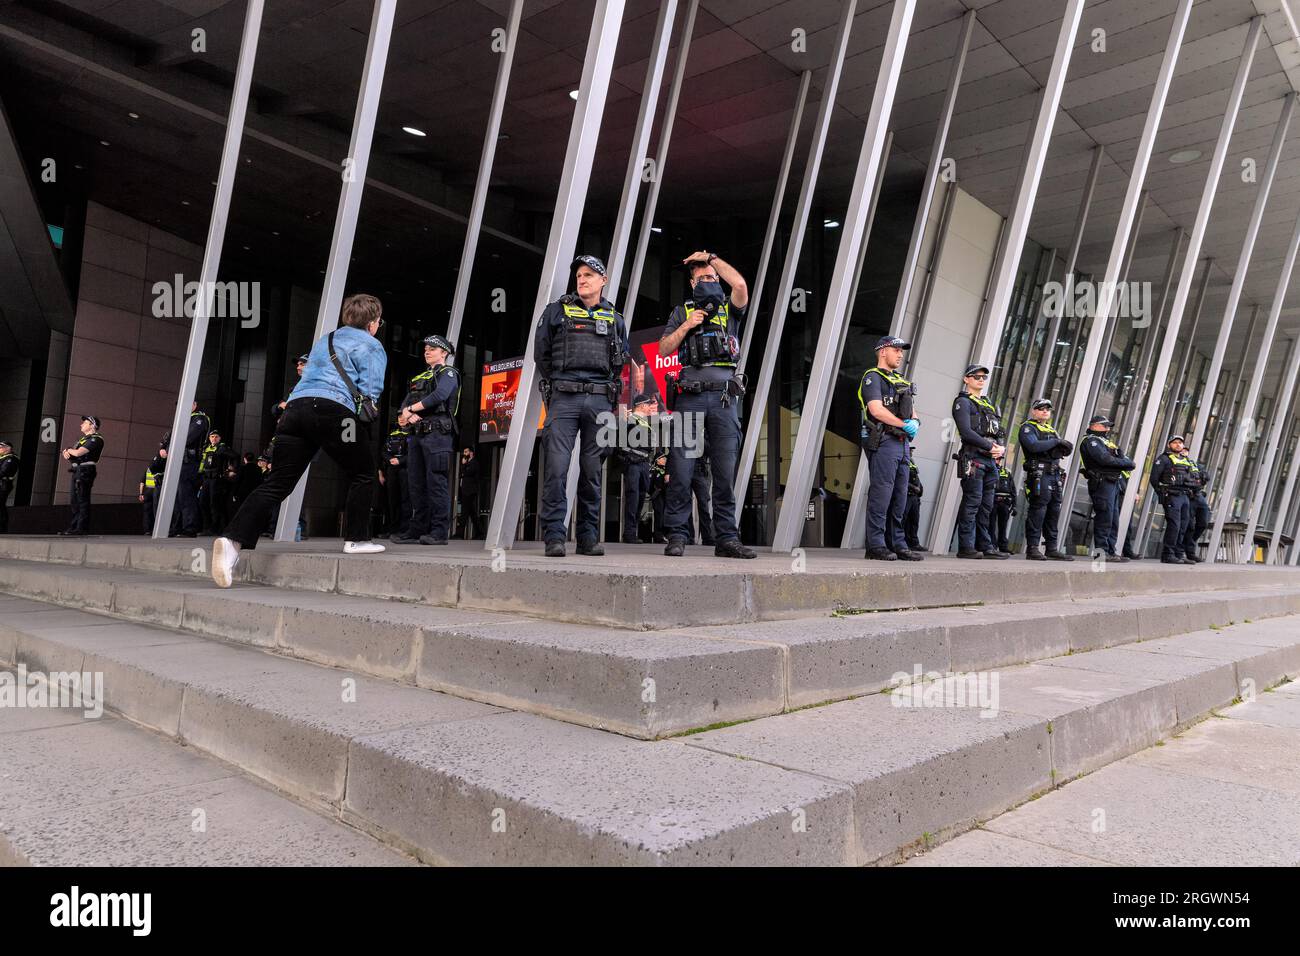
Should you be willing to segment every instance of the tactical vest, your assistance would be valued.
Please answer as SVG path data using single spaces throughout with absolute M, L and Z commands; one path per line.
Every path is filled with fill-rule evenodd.
M 0 493 L 0 504 L 3 504 L 3 497 L 6 497 L 13 484 L 13 475 L 17 473 L 18 458 L 11 452 L 0 455 Z
M 650 461 L 654 456 L 655 447 L 650 441 L 638 439 L 635 445 L 630 441 L 622 450 L 624 461 L 639 463 Z M 629 438 L 632 431 L 643 432 L 646 439 L 651 436 L 650 421 L 644 416 L 633 413 L 629 418 Z
M 446 372 L 452 370 L 452 366 L 443 364 L 428 369 L 412 378 L 410 383 L 411 393 L 418 393 L 421 397 L 430 395 L 437 389 L 439 377 Z M 440 402 L 431 406 L 426 406 L 426 410 L 439 415 L 447 415 L 454 418 L 458 412 L 460 396 L 460 389 L 458 385 L 453 399 L 449 402 Z M 414 399 L 408 404 L 413 404 L 421 399 Z
M 618 340 L 617 313 L 614 309 L 598 306 L 590 311 L 580 301 L 574 302 L 562 301 L 564 317 L 558 333 L 552 340 L 552 366 L 558 376 L 568 372 L 592 372 L 606 376 L 613 376 L 616 365 L 621 366 L 621 348 Z
M 152 470 L 146 469 L 144 476 L 144 485 L 146 489 L 152 489 L 156 488 L 157 476 Z
M 1033 426 L 1042 436 L 1049 436 L 1056 439 L 1060 438 L 1059 434 L 1055 431 L 1054 427 L 1049 424 L 1032 419 L 1029 419 L 1023 424 Z M 1052 462 L 1056 460 L 1054 456 L 1038 455 L 1034 455 L 1026 447 L 1025 451 L 1026 465 L 1030 462 Z
M 1169 488 L 1188 488 L 1195 487 L 1199 484 L 1194 477 L 1196 467 L 1194 461 L 1181 455 L 1165 452 L 1166 456 L 1171 464 L 1171 467 L 1167 473 L 1163 486 Z
M 889 390 L 882 390 L 881 400 L 884 408 L 903 421 L 913 417 L 913 384 L 899 374 L 875 366 L 865 374 L 859 384 L 858 395 L 864 425 L 878 424 L 868 409 L 863 393 L 863 385 L 868 374 L 875 372 L 893 388 Z
M 1081 471 L 1088 478 L 1113 479 L 1120 477 L 1128 478 L 1132 471 L 1119 471 L 1112 469 L 1088 465 L 1085 457 Z M 1117 444 L 1105 436 L 1098 433 L 1090 433 L 1088 438 L 1096 438 L 1102 442 L 1112 454 L 1119 458 L 1123 456 Z
M 954 415 L 957 401 L 964 397 L 968 398 L 975 407 L 975 411 L 973 427 L 980 436 L 1002 444 L 1004 437 L 1001 420 L 998 410 L 992 403 L 980 396 L 976 396 L 963 392 L 954 399 Z
M 730 302 L 724 302 L 720 308 L 686 336 L 678 350 L 679 360 L 683 366 L 697 367 L 712 366 L 735 367 L 739 356 L 738 344 L 730 333 Z M 682 307 L 687 318 L 695 308 L 693 300 L 687 300 Z
M 213 459 L 220 450 L 220 446 L 213 446 L 209 445 L 204 448 L 200 461 L 199 468 L 199 474 L 207 474 L 213 470 L 214 464 Z
M 74 467 L 94 467 L 98 457 L 91 459 L 88 455 L 73 459 L 72 463 Z M 80 438 L 74 447 L 80 448 L 87 446 L 91 438 L 95 438 L 99 439 L 101 453 L 103 441 L 101 436 L 96 432 L 92 432 L 92 434 Z

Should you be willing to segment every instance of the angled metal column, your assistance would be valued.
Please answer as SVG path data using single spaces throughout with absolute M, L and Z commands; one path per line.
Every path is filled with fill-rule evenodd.
M 212 307 L 244 127 L 263 10 L 263 0 L 248 0 L 216 187 L 203 260 L 199 277 L 201 294 L 196 299 L 179 392 L 173 418 L 169 459 L 159 491 L 152 537 L 158 539 L 167 537 L 177 494 L 184 449 Z
M 1248 505 L 1246 518 L 1247 524 L 1244 540 L 1247 544 L 1247 564 L 1251 559 L 1254 549 L 1248 545 L 1253 539 L 1260 516 L 1262 503 L 1285 427 L 1291 424 L 1291 417 L 1285 413 L 1291 402 L 1297 375 L 1300 371 L 1300 349 L 1297 345 L 1297 340 L 1292 338 L 1289 345 L 1288 359 L 1279 384 L 1279 400 L 1276 407 L 1277 411 L 1264 450 L 1264 454 L 1259 470 L 1261 478 L 1256 485 L 1255 492 Z M 1273 536 L 1274 540 L 1279 536 L 1280 530 L 1275 527 Z
M 1265 564 L 1277 564 L 1277 558 L 1283 532 L 1292 527 L 1292 510 L 1291 506 L 1296 483 L 1297 467 L 1299 463 L 1294 456 L 1289 460 L 1287 477 L 1278 506 L 1277 529 L 1272 537 L 1266 556 Z
M 313 342 L 337 328 L 365 182 L 393 26 L 397 0 L 376 0 L 374 8 L 348 154 L 345 162 L 348 172 L 343 181 L 321 296 Z M 276 541 L 292 541 L 295 536 L 310 469 L 303 474 L 293 492 L 282 502 L 275 534 Z
M 574 112 L 533 314 L 540 315 L 545 306 L 563 294 L 568 284 L 570 262 L 578 235 L 625 6 L 624 0 L 596 0 L 576 107 Z M 504 452 L 485 544 L 485 550 L 513 547 L 542 405 L 536 375 L 533 334 L 528 335 L 511 430 Z
M 805 70 L 801 75 L 799 88 L 775 189 L 775 193 L 758 265 L 754 275 L 754 282 L 746 312 L 745 328 L 743 333 L 741 355 L 738 362 L 738 370 L 743 371 L 748 357 L 774 244 L 784 197 L 788 183 L 795 148 L 811 81 L 812 70 Z
M 1130 246 L 1130 233 L 1136 249 L 1137 231 L 1134 227 L 1134 217 L 1140 203 L 1145 207 L 1145 197 L 1142 191 L 1155 141 L 1180 53 L 1193 0 L 1181 0 L 1174 17 L 1138 146 L 1097 301 L 1097 307 L 1068 411 L 1059 432 L 1078 447 L 1082 440 L 1088 405 L 1094 397 L 1083 390 L 1094 380 L 1102 354 L 1102 345 L 1107 342 L 1121 265 Z M 1071 456 L 1065 503 L 1060 516 L 1059 541 L 1066 542 L 1078 489 L 1079 454 Z
M 1240 423 L 1229 440 L 1231 448 L 1225 473 L 1220 478 L 1222 489 L 1210 539 L 1207 562 L 1214 563 L 1225 523 L 1232 508 L 1244 456 L 1256 414 L 1256 407 L 1285 299 L 1300 248 L 1300 216 L 1298 216 L 1283 264 L 1263 335 L 1263 343 L 1255 367 L 1255 374 L 1251 376 L 1242 412 L 1239 418 Z
M 813 199 L 857 5 L 857 0 L 844 0 L 835 43 L 809 147 L 809 153 L 799 194 L 794 211 L 782 274 L 777 290 L 777 297 L 770 319 L 766 346 L 761 357 L 760 371 L 755 387 L 746 397 L 745 406 L 749 411 L 734 487 L 737 501 L 743 503 L 764 421 L 769 395 Z M 750 310 L 746 322 L 753 322 L 754 316 Z M 849 229 L 844 225 L 846 237 Z
M 1185 390 L 1185 380 L 1194 350 L 1193 345 L 1200 322 L 1213 259 L 1207 258 L 1204 262 L 1202 277 L 1193 311 L 1193 322 L 1187 338 L 1187 345 L 1183 353 L 1183 358 L 1172 388 L 1167 408 L 1161 411 L 1162 426 L 1158 434 L 1169 435 L 1176 424 L 1180 409 L 1181 397 Z M 1135 550 L 1140 554 L 1144 552 L 1150 531 L 1150 519 L 1153 511 L 1154 495 L 1145 495 L 1138 523 L 1138 539 Z
M 1098 144 L 1094 147 L 1093 155 L 1077 214 L 1070 247 L 1066 255 L 1063 285 L 1064 296 L 1069 297 L 1073 288 L 1075 269 L 1105 151 L 1104 145 Z M 1045 396 L 1051 369 L 1055 366 L 1056 341 L 1059 336 L 1065 310 L 1063 305 L 1052 319 L 1034 380 L 1033 395 L 1037 397 Z
M 1234 370 L 1231 384 L 1224 392 L 1224 405 L 1216 419 L 1214 437 L 1209 443 L 1210 450 L 1206 458 L 1210 464 L 1213 475 L 1217 477 L 1226 456 L 1230 434 L 1236 426 L 1239 413 L 1243 406 L 1245 384 L 1249 376 L 1251 363 L 1251 343 L 1255 341 L 1255 335 L 1262 310 L 1259 305 L 1253 305 L 1243 346 L 1240 366 Z M 1217 480 L 1211 488 L 1210 503 L 1215 506 L 1221 485 Z
M 1238 258 L 1224 312 L 1224 316 L 1211 357 L 1211 365 L 1207 379 L 1206 392 L 1212 395 L 1217 385 L 1227 344 L 1231 337 L 1235 317 L 1249 269 L 1254 247 L 1283 150 L 1296 103 L 1296 95 L 1293 91 L 1285 97 L 1280 116 L 1275 127 L 1269 154 L 1264 172 L 1258 186 L 1251 215 Z M 1199 416 L 1189 448 L 1199 448 L 1204 436 L 1208 416 Z
M 800 423 L 789 466 L 784 497 L 778 517 L 772 551 L 792 551 L 800 541 L 816 469 L 820 468 L 820 452 L 836 374 L 840 348 L 852 303 L 848 295 L 854 283 L 854 267 L 866 237 L 866 223 L 873 187 L 885 158 L 882 151 L 917 0 L 894 0 L 892 15 L 885 40 L 849 204 L 843 223 L 843 232 L 827 297 L 811 372 L 804 399 Z
M 1047 81 L 1042 93 L 1035 124 L 1025 149 L 1024 160 L 1006 229 L 1003 253 L 990 284 L 991 293 L 984 313 L 983 327 L 971 350 L 972 360 L 990 366 L 1007 319 L 1010 300 L 1062 94 L 1085 0 L 1067 0 Z M 950 447 L 945 444 L 938 499 L 933 513 L 929 546 L 935 552 L 947 552 L 960 492 L 948 451 Z
M 498 69 L 471 207 L 446 336 L 453 344 L 457 344 L 470 284 L 492 170 L 521 18 L 524 0 L 513 0 L 507 18 L 505 46 Z
M 1223 120 L 1191 235 L 1176 295 L 1170 313 L 1166 334 L 1170 342 L 1177 341 L 1193 278 L 1224 163 L 1262 29 L 1263 17 L 1257 16 L 1251 21 L 1238 71 Z M 1168 348 L 1160 354 L 1149 392 L 1153 413 L 1162 400 L 1173 351 Z M 1128 526 L 1141 480 L 1135 480 L 1126 485 L 1116 538 L 1116 549 L 1122 548 L 1128 533 Z M 1145 468 L 1157 417 L 1149 412 L 1144 418 L 1132 457 L 1140 468 Z M 1212 545 L 1209 560 L 1214 561 Z
M 689 0 L 680 38 L 670 89 L 662 120 L 654 170 L 643 214 L 627 292 L 621 309 L 629 334 L 632 327 L 642 275 L 650 241 L 670 145 L 699 5 L 699 0 Z M 569 499 L 572 503 L 577 472 L 571 468 Z
M 1009 390 L 1000 407 L 1004 409 L 1008 421 L 1014 423 L 1019 417 L 1017 413 L 1022 402 L 1032 402 L 1033 396 L 1027 399 L 1023 394 L 1034 346 L 1040 326 L 1046 332 L 1050 330 L 1049 318 L 1043 306 L 1047 297 L 1045 293 L 1033 310 L 1033 318 L 1029 320 L 1024 349 L 1024 359 L 1019 364 L 1014 385 Z M 1045 287 L 1051 277 L 1055 264 L 1057 252 L 1055 247 L 1044 251 L 1040 286 Z M 1008 448 L 1005 467 L 1014 475 L 1021 445 L 1017 442 Z M 1045 337 L 1039 359 L 1041 365 L 1045 352 L 1049 350 L 1049 339 Z M 1012 361 L 1020 349 L 1016 348 L 1009 353 Z

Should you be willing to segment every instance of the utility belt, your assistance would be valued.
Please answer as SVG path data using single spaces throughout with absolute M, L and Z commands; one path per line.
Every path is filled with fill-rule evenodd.
M 452 434 L 455 429 L 455 421 L 449 416 L 444 414 L 428 419 L 422 419 L 410 426 L 412 435 L 426 435 L 431 433 Z
M 993 460 L 989 451 L 982 449 L 969 448 L 963 445 L 960 451 L 952 455 L 952 460 L 958 463 L 958 478 L 969 477 L 973 472 L 975 462 L 980 459 L 991 464 Z M 987 467 L 982 462 L 980 467 Z
M 1171 497 L 1182 496 L 1187 496 L 1193 493 L 1196 489 L 1188 486 L 1178 485 L 1165 485 L 1156 487 L 1158 492 L 1161 496 Z
M 1123 473 L 1119 471 L 1092 469 L 1083 469 L 1081 472 L 1088 481 L 1117 481 L 1123 477 Z
M 747 377 L 742 373 L 734 373 L 730 379 L 719 381 L 708 381 L 700 380 L 682 381 L 680 374 L 669 373 L 666 377 L 667 391 L 665 398 L 667 409 L 671 412 L 675 403 L 676 396 L 680 394 L 699 394 L 716 391 L 722 393 L 722 403 L 725 407 L 730 404 L 732 398 L 739 398 L 747 393 Z
M 76 477 L 93 477 L 96 472 L 96 462 L 73 462 L 68 471 Z
M 905 442 L 909 440 L 909 436 L 902 428 L 880 422 L 869 417 L 862 424 L 860 434 L 860 446 L 868 453 L 872 453 L 878 450 L 887 436 L 893 437 Z
M 1060 475 L 1064 474 L 1064 470 L 1057 465 L 1054 460 L 1042 459 L 1026 460 L 1023 467 L 1027 476 L 1041 476 L 1056 473 Z
M 611 402 L 616 402 L 620 388 L 617 383 L 596 383 L 569 381 L 555 381 L 552 385 L 553 390 L 560 393 L 587 394 L 605 394 Z

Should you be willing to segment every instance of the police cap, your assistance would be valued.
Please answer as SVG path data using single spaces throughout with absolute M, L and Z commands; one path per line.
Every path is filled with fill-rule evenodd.
M 1166 445 L 1171 444 L 1175 442 L 1180 442 L 1185 443 L 1185 438 L 1181 435 L 1171 435 L 1168 439 Z
M 306 364 L 309 360 L 309 354 L 304 353 L 296 358 L 296 364 Z
M 96 417 L 92 415 L 82 415 L 80 420 L 90 422 L 93 428 L 97 431 L 100 426 L 100 420 Z
M 969 377 L 979 372 L 983 372 L 988 375 L 990 372 L 989 368 L 985 366 L 976 364 L 968 365 L 963 374 L 963 377 Z
M 1092 417 L 1089 422 L 1090 426 L 1099 424 L 1108 427 L 1113 427 L 1113 421 L 1103 415 L 1097 414 Z
M 440 348 L 450 354 L 454 353 L 455 349 L 451 342 L 443 336 L 437 334 L 426 337 L 423 341 L 423 345 L 426 347 Z
M 643 392 L 637 394 L 633 399 L 632 404 L 634 407 L 639 405 L 656 401 L 657 397 L 654 393 L 648 392 Z
M 889 347 L 895 347 L 904 350 L 910 350 L 912 344 L 902 339 L 891 335 L 887 335 L 880 338 L 875 347 L 876 351 Z
M 603 277 L 607 275 L 606 267 L 602 260 L 594 256 L 584 254 L 577 256 L 571 264 L 571 268 L 576 268 L 580 265 L 585 265 Z
M 1045 409 L 1053 409 L 1053 405 L 1050 399 L 1045 398 L 1041 398 L 1035 400 L 1032 404 L 1032 409 L 1036 410 Z

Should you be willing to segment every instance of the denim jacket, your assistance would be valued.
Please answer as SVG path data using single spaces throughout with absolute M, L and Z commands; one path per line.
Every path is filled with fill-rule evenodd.
M 334 351 L 358 390 L 366 396 L 376 400 L 383 389 L 387 360 L 386 353 L 381 342 L 364 330 L 343 326 L 334 331 Z M 329 357 L 328 335 L 316 342 L 309 354 L 308 362 L 300 379 L 288 397 L 289 401 L 306 397 L 326 398 L 353 410 L 356 406 L 351 394 Z

